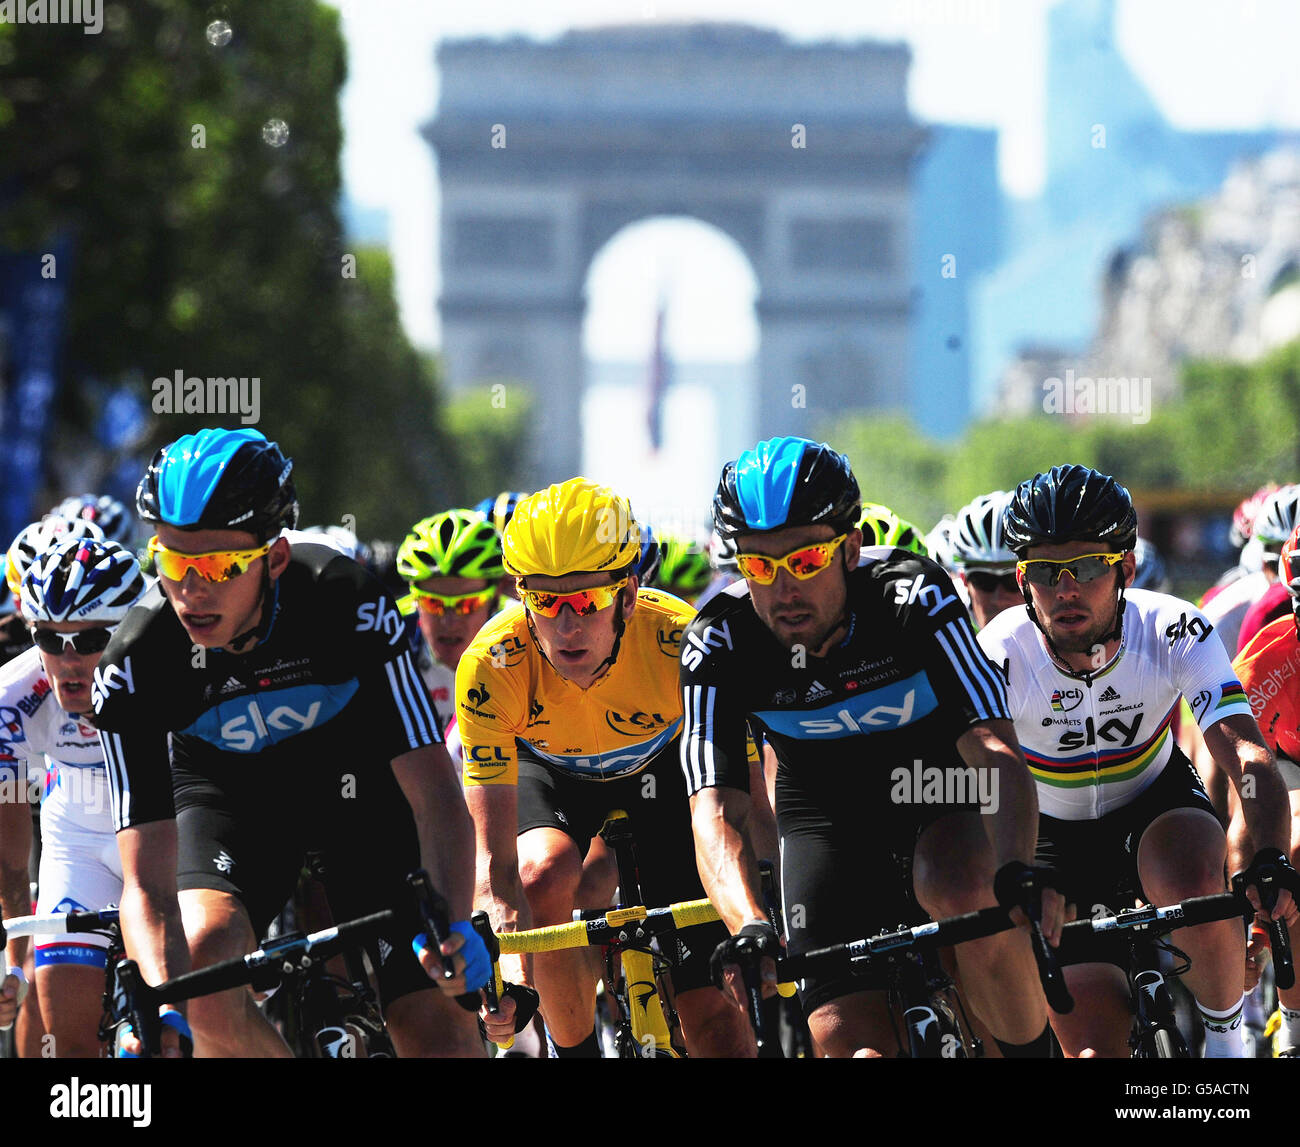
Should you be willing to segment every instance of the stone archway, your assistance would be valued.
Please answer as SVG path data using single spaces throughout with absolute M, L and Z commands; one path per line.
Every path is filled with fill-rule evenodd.
M 905 46 L 868 43 L 793 45 L 777 33 L 738 25 L 686 24 L 574 31 L 553 42 L 477 39 L 443 42 L 438 51 L 442 92 L 438 114 L 424 132 L 438 156 L 442 201 L 441 241 L 443 354 L 451 388 L 506 376 L 527 382 L 546 396 L 534 425 L 534 486 L 572 475 L 580 464 L 583 288 L 590 261 L 606 241 L 627 224 L 658 215 L 688 215 L 712 224 L 734 239 L 756 270 L 760 332 L 756 422 L 761 434 L 805 433 L 844 410 L 907 406 L 911 169 L 924 135 L 906 109 L 906 78 L 911 56 Z

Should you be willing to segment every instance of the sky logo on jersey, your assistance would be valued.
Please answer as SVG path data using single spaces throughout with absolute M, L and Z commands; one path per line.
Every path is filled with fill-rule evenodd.
M 918 604 L 923 605 L 930 604 L 926 615 L 933 616 L 946 606 L 959 601 L 956 594 L 944 595 L 938 585 L 927 582 L 925 574 L 918 574 L 914 578 L 902 580 L 895 584 L 895 604 L 906 605 Z
M 405 632 L 405 627 L 399 609 L 386 609 L 388 598 L 382 597 L 376 602 L 364 602 L 359 605 L 357 612 L 358 622 L 354 628 L 356 632 L 376 631 L 389 634 L 388 643 L 393 646 L 401 640 Z
M 691 632 L 686 635 L 686 641 L 682 647 L 681 662 L 690 672 L 698 669 L 704 658 L 717 649 L 725 648 L 729 650 L 734 650 L 728 622 L 723 622 L 719 625 L 706 625 L 700 633 Z
M 134 694 L 134 682 L 130 656 L 128 655 L 121 666 L 113 665 L 104 666 L 100 665 L 94 669 L 91 696 L 94 712 L 99 713 L 108 695 L 125 687 L 128 694 Z
M 535 742 L 523 741 L 538 757 L 562 770 L 591 778 L 608 779 L 629 774 L 643 768 L 654 755 L 666 746 L 679 731 L 683 720 L 679 717 L 659 734 L 635 745 L 596 754 L 554 754 L 541 751 Z
M 819 738 L 839 738 L 900 728 L 924 717 L 937 708 L 937 700 L 925 672 L 920 670 L 909 678 L 810 710 L 787 710 L 761 711 L 754 714 L 774 732 L 800 739 Z
M 205 712 L 181 733 L 198 737 L 222 751 L 244 753 L 257 752 L 324 724 L 335 717 L 351 700 L 359 686 L 356 679 L 337 684 L 318 684 L 288 687 L 221 702 Z

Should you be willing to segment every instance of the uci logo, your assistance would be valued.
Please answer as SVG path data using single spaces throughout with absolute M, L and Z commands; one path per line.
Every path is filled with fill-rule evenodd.
M 378 631 L 390 635 L 388 643 L 393 646 L 401 640 L 404 630 L 404 625 L 400 612 L 396 609 L 386 609 L 387 597 L 382 597 L 376 602 L 366 602 L 359 605 L 357 613 L 358 623 L 355 627 L 356 632 Z
M 509 754 L 500 746 L 475 745 L 468 747 L 468 759 L 474 764 L 470 774 L 477 780 L 492 780 L 504 774 L 510 762 Z
M 606 724 L 617 733 L 627 736 L 637 736 L 663 727 L 667 723 L 661 714 L 638 711 L 628 716 L 612 710 L 606 710 Z

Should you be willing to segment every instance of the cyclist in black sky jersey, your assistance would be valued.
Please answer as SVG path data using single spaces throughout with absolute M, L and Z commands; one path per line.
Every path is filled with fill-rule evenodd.
M 933 561 L 902 549 L 861 546 L 859 489 L 846 458 L 825 445 L 797 438 L 764 441 L 725 467 L 713 506 L 716 532 L 735 541 L 743 578 L 710 601 L 686 630 L 680 657 L 685 719 L 680 751 L 690 793 L 701 878 L 734 937 L 719 948 L 718 962 L 732 966 L 739 950 L 774 952 L 778 941 L 765 916 L 754 854 L 746 838 L 746 720 L 772 744 L 779 762 L 776 796 L 788 941 L 792 953 L 859 938 L 906 918 L 909 891 L 893 874 L 897 859 L 911 866 L 913 890 L 922 907 L 936 918 L 993 905 L 997 870 L 1021 870 L 1033 857 L 1037 814 L 1033 783 L 1014 735 L 999 674 L 981 653 L 950 579 Z M 1008 1056 L 1047 1056 L 1054 1045 L 1027 935 L 1017 930 L 962 945 L 957 951 L 967 995 Z M 804 981 L 803 1001 L 815 1039 L 826 1055 L 841 1056 L 894 1043 L 883 994 L 846 978 Z M 914 781 L 918 769 L 935 768 L 966 777 L 965 762 L 981 780 L 967 792 L 934 795 Z M 1064 904 L 1051 892 L 1043 895 L 1045 936 L 1055 942 Z
M 94 675 L 93 706 L 104 750 L 123 871 L 122 926 L 127 948 L 150 984 L 250 951 L 292 891 L 305 851 L 316 848 L 328 857 L 331 908 L 339 920 L 406 904 L 403 876 L 421 863 L 450 902 L 455 933 L 442 948 L 458 975 L 433 987 L 413 954 L 410 934 L 394 930 L 379 941 L 376 973 L 393 1041 L 400 1055 L 482 1055 L 474 1019 L 449 997 L 485 983 L 489 964 L 482 944 L 467 922 L 473 867 L 472 829 L 458 781 L 411 658 L 401 617 L 383 587 L 357 564 L 324 544 L 292 544 L 280 535 L 298 516 L 290 461 L 257 430 L 202 430 L 159 450 L 137 492 L 137 513 L 158 530 L 150 545 L 160 582 L 118 628 Z M 196 999 L 188 1006 L 200 1055 L 268 1056 L 290 1054 L 246 989 Z M 164 1012 L 165 1054 L 177 1054 L 186 1020 Z

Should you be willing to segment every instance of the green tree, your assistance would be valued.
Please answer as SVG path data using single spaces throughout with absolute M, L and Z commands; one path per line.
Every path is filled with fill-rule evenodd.
M 292 454 L 306 521 L 330 522 L 352 513 L 364 537 L 404 529 L 449 483 L 452 470 L 431 370 L 409 345 L 397 319 L 390 267 L 381 255 L 345 250 L 337 208 L 341 194 L 339 94 L 347 72 L 338 12 L 314 0 L 236 0 L 213 10 L 179 0 L 139 0 L 131 4 L 106 2 L 104 34 L 85 36 L 78 26 L 3 25 L 0 33 L 0 244 L 37 252 L 58 233 L 72 238 L 63 419 L 88 416 L 80 391 L 86 379 L 136 379 L 152 405 L 152 380 L 174 376 L 260 379 L 260 429 Z M 202 425 L 241 425 L 240 413 L 176 413 L 154 405 L 148 450 Z M 234 29 L 229 44 L 213 46 L 204 28 L 218 14 Z

